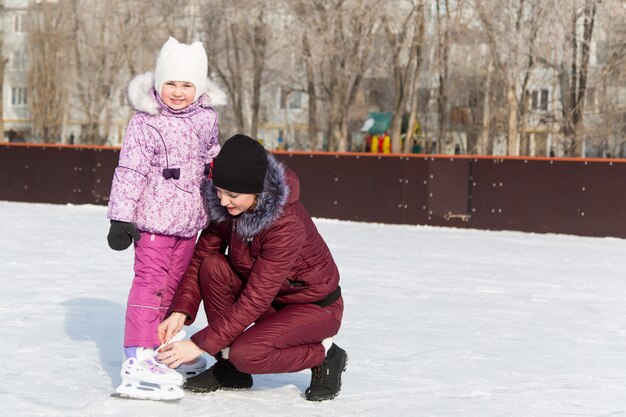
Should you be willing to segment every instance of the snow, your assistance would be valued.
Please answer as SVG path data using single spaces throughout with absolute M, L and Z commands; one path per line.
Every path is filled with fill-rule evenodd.
M 626 416 L 626 240 L 618 239 L 356 223 L 315 219 L 340 268 L 346 307 L 342 330 L 334 340 L 350 354 L 341 393 L 333 402 L 308 403 L 303 396 L 311 372 L 276 375 L 255 375 L 252 390 L 224 391 L 204 395 L 188 394 L 177 404 L 110 398 L 118 383 L 125 301 L 132 277 L 132 250 L 117 253 L 107 248 L 105 206 L 71 206 L 0 202 L 0 353 L 0 416 L 165 416 L 377 416 Z M 186 330 L 191 334 L 207 323 L 203 320 Z

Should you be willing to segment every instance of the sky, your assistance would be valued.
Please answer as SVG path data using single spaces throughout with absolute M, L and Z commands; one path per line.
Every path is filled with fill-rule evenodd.
M 111 398 L 120 378 L 125 303 L 132 278 L 132 250 L 114 252 L 105 244 L 108 227 L 105 207 L 0 202 L 0 362 L 0 417 L 73 416 L 140 416 L 144 417 L 199 416 L 360 416 L 480 417 L 499 416 L 626 416 L 626 239 L 376 224 L 314 219 L 339 266 L 346 309 L 342 327 L 334 341 L 350 355 L 340 395 L 333 401 L 314 403 L 303 398 L 310 381 L 310 370 L 289 374 L 255 375 L 253 389 L 188 395 L 175 403 Z M 207 324 L 203 317 L 186 330 L 189 336 Z

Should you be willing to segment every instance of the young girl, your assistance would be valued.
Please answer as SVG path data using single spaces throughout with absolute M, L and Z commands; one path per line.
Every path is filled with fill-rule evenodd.
M 174 367 L 208 352 L 218 360 L 210 369 L 185 381 L 185 388 L 194 392 L 208 392 L 226 388 L 250 388 L 253 383 L 251 374 L 296 372 L 308 368 L 312 370 L 311 383 L 305 394 L 307 399 L 313 401 L 331 400 L 338 394 L 347 360 L 346 352 L 333 343 L 331 337 L 338 333 L 342 319 L 343 309 L 338 270 L 330 251 L 306 210 L 299 201 L 299 183 L 297 175 L 270 156 L 257 141 L 244 135 L 235 135 L 226 142 L 214 162 L 212 187 L 205 190 L 210 223 L 200 236 L 193 258 L 170 307 L 171 314 L 159 327 L 160 341 L 171 343 L 161 349 L 157 357 L 164 363 Z M 172 342 L 171 337 L 177 334 L 184 324 L 192 324 L 202 300 L 209 325 L 186 341 Z
M 107 217 L 112 221 L 107 239 L 110 247 L 115 250 L 125 250 L 135 241 L 134 276 L 128 299 L 124 339 L 125 360 L 122 366 L 122 383 L 116 391 L 122 395 L 141 398 L 170 399 L 182 397 L 182 375 L 154 360 L 154 349 L 160 345 L 156 329 L 167 311 L 179 282 L 191 259 L 198 232 L 208 224 L 201 193 L 206 181 L 209 164 L 219 151 L 217 114 L 212 106 L 225 104 L 225 94 L 207 79 L 207 57 L 202 43 L 183 44 L 170 37 L 160 51 L 155 70 L 138 76 L 128 84 L 128 99 L 136 112 L 129 122 L 112 184 Z M 203 369 L 201 361 L 196 361 L 196 371 Z

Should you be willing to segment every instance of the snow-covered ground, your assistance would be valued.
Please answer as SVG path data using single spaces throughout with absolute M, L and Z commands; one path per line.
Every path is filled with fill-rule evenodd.
M 0 202 L 0 417 L 59 416 L 185 416 L 325 416 L 448 416 L 626 416 L 626 240 L 616 239 L 371 224 L 316 220 L 340 267 L 346 307 L 343 329 L 335 340 L 350 356 L 340 396 L 331 402 L 311 403 L 302 397 L 311 373 L 255 376 L 252 390 L 219 392 L 205 395 L 189 394 L 176 404 L 110 398 L 119 380 L 124 309 L 132 268 L 132 250 L 117 253 L 107 248 L 105 207 L 48 205 Z M 195 332 L 206 322 L 199 322 L 187 331 Z

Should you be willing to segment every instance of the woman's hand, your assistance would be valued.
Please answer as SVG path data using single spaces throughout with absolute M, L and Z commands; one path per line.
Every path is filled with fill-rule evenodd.
M 205 352 L 199 348 L 192 340 L 186 340 L 169 344 L 160 349 L 158 355 L 156 357 L 158 361 L 167 365 L 171 368 L 176 368 L 184 363 L 192 361 Z
M 159 324 L 158 329 L 158 336 L 161 344 L 167 344 L 171 338 L 181 330 L 184 324 L 186 319 L 186 315 L 182 313 L 177 312 L 173 312 L 169 317 Z

